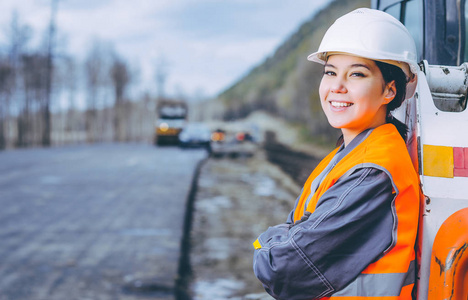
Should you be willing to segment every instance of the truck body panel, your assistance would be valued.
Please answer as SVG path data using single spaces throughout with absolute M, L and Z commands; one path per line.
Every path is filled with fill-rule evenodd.
M 420 175 L 422 193 L 418 243 L 418 273 L 417 300 L 436 299 L 467 299 L 468 295 L 468 246 L 468 124 L 467 98 L 468 64 L 465 64 L 466 22 L 465 0 L 372 0 L 372 7 L 388 12 L 404 23 L 415 39 L 421 61 L 421 70 L 418 75 L 418 84 L 414 98 L 409 99 L 394 115 L 406 123 L 409 129 L 407 146 L 414 165 Z

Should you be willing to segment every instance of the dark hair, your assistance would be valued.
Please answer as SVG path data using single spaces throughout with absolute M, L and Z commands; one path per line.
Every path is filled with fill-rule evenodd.
M 391 123 L 395 126 L 402 137 L 406 142 L 408 131 L 408 127 L 403 123 L 392 116 L 391 113 L 392 111 L 401 106 L 406 96 L 406 92 L 407 78 L 405 74 L 402 69 L 394 65 L 378 61 L 375 61 L 382 74 L 385 84 L 395 81 L 396 95 L 392 101 L 387 104 L 387 111 L 386 122 Z

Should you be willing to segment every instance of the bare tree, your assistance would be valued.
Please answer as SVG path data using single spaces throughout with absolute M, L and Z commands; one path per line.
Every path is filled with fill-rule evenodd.
M 130 80 L 130 74 L 129 69 L 125 61 L 121 58 L 114 54 L 114 60 L 111 69 L 111 76 L 113 84 L 114 90 L 115 101 L 114 106 L 114 118 L 113 122 L 114 128 L 114 141 L 121 141 L 128 140 L 128 128 L 126 131 L 125 124 L 128 119 L 126 116 L 126 113 L 124 100 L 125 90 Z
M 57 10 L 57 0 L 52 0 L 51 5 L 51 12 L 48 36 L 47 58 L 46 71 L 46 88 L 45 95 L 43 112 L 44 124 L 42 136 L 42 146 L 51 146 L 51 114 L 50 109 L 52 93 L 53 64 L 54 54 L 55 24 L 55 18 Z
M 0 63 L 0 150 L 6 149 L 7 143 L 7 138 L 5 132 L 9 106 L 8 100 L 11 94 L 11 83 L 13 76 L 13 70 L 11 66 L 6 59 L 1 58 Z
M 17 142 L 18 146 L 23 147 L 29 146 L 33 144 L 43 144 L 43 137 L 45 124 L 44 115 L 44 111 L 46 107 L 46 92 L 47 90 L 45 76 L 47 68 L 47 57 L 37 53 L 25 54 L 22 58 L 22 73 L 23 105 L 19 108 L 20 110 L 17 121 L 18 127 L 18 137 Z
M 9 124 L 11 110 L 14 110 L 19 117 L 17 119 L 17 139 L 15 143 L 19 146 L 25 146 L 26 142 L 24 125 L 29 121 L 29 111 L 23 108 L 28 105 L 25 100 L 22 77 L 24 78 L 23 58 L 26 54 L 26 47 L 31 35 L 31 30 L 29 26 L 21 24 L 19 16 L 17 12 L 13 11 L 10 25 L 7 32 L 7 36 L 9 41 L 8 50 L 8 63 L 10 67 L 11 73 L 6 79 L 8 84 L 4 86 L 5 90 L 4 91 L 3 104 L 5 115 L 5 124 Z M 14 107 L 10 107 L 12 103 L 14 103 Z
M 67 142 L 81 142 L 80 133 L 84 128 L 84 124 L 82 124 L 79 111 L 77 105 L 77 98 L 76 100 L 78 86 L 77 83 L 78 80 L 77 67 L 75 60 L 71 57 L 66 57 L 63 61 L 61 72 L 62 85 L 67 102 L 67 109 L 66 114 L 65 123 L 63 127 L 64 133 L 64 140 Z
M 103 138 L 100 131 L 101 127 L 98 121 L 98 110 L 99 102 L 102 103 L 102 91 L 109 80 L 109 72 L 108 65 L 106 61 L 107 51 L 103 41 L 95 40 L 87 56 L 85 63 L 85 71 L 87 90 L 86 126 L 87 138 L 87 142 L 96 142 L 99 138 Z

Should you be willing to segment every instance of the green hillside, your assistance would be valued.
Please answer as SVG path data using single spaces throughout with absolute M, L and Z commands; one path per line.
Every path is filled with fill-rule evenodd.
M 255 110 L 264 110 L 281 117 L 290 122 L 301 125 L 310 136 L 319 137 L 325 141 L 335 140 L 338 132 L 330 127 L 321 109 L 318 94 L 318 87 L 322 72 L 322 66 L 318 64 L 307 61 L 307 55 L 317 50 L 319 44 L 327 28 L 340 16 L 359 7 L 370 7 L 370 0 L 335 0 L 305 23 L 280 46 L 271 57 L 267 58 L 263 63 L 254 68 L 243 78 L 219 95 L 216 101 L 221 110 L 217 109 L 217 114 L 221 113 L 225 120 L 243 118 Z

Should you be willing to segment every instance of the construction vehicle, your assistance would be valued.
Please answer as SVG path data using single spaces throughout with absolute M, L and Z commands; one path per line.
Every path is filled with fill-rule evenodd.
M 166 100 L 159 100 L 157 104 L 156 111 L 157 118 L 156 119 L 154 141 L 155 145 L 165 145 L 167 144 L 178 145 L 179 141 L 179 135 L 182 130 L 186 124 L 188 113 L 188 108 L 186 102 L 182 101 L 170 100 L 164 99 Z
M 467 104 L 468 82 L 468 41 L 466 23 L 468 12 L 467 0 L 372 0 L 372 7 L 389 13 L 404 23 L 415 39 L 421 62 L 415 96 L 411 99 L 396 113 L 396 117 L 405 122 L 409 128 L 408 148 L 414 164 L 420 175 L 423 196 L 421 200 L 421 211 L 418 242 L 418 277 L 417 300 L 435 299 L 468 300 L 468 117 Z

